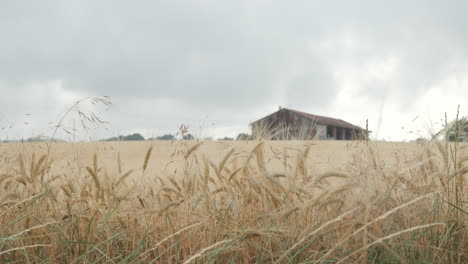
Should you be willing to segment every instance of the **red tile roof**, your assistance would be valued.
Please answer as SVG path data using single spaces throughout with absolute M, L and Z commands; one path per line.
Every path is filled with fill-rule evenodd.
M 341 127 L 360 130 L 363 130 L 363 128 L 359 127 L 340 119 L 336 119 L 334 118 L 316 115 L 314 115 L 307 113 L 287 108 L 283 108 L 280 110 L 285 110 L 291 112 L 309 119 L 314 121 L 319 124 L 326 125 Z
M 292 112 L 293 113 L 301 116 L 311 120 L 319 124 L 340 127 L 348 128 L 358 130 L 364 130 L 363 128 L 359 127 L 340 119 L 337 119 L 323 116 L 315 115 L 287 108 L 281 108 L 280 110 L 265 117 L 251 123 L 251 124 L 259 122 L 282 111 Z

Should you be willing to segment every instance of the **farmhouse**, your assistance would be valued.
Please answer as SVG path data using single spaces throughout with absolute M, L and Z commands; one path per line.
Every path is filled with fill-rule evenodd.
M 291 139 L 304 140 L 353 140 L 365 138 L 366 133 L 364 129 L 342 120 L 338 119 L 310 114 L 291 109 L 280 107 L 278 111 L 256 121 L 251 123 L 252 133 L 253 137 L 260 137 L 275 140 L 287 140 Z

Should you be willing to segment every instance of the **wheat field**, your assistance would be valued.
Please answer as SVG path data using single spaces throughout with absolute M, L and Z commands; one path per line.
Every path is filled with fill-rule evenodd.
M 0 263 L 468 263 L 467 209 L 468 144 L 433 141 L 400 143 L 363 141 L 147 141 L 141 142 L 33 143 L 0 143 Z

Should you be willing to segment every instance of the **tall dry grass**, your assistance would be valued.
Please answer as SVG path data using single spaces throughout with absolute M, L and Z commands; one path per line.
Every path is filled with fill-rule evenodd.
M 274 157 L 282 163 L 281 169 L 271 167 L 271 157 L 267 157 L 266 150 L 276 142 L 254 141 L 248 143 L 251 151 L 244 153 L 234 147 L 215 159 L 203 155 L 198 150 L 205 142 L 184 142 L 174 146 L 174 156 L 184 160 L 182 176 L 148 174 L 147 168 L 152 162 L 152 152 L 157 144 L 141 152 L 145 154 L 140 167 L 126 168 L 119 154 L 114 162 L 105 162 L 95 153 L 89 153 L 93 162 L 86 164 L 78 163 L 69 166 L 80 168 L 53 174 L 54 161 L 48 154 L 23 152 L 14 160 L 4 160 L 0 172 L 0 262 L 7 263 L 467 263 L 466 198 L 466 178 L 468 174 L 468 157 L 461 154 L 466 145 L 433 141 L 421 144 L 421 156 L 414 156 L 411 164 L 398 163 L 390 169 L 373 142 L 353 142 L 349 144 L 361 144 L 363 151 L 347 165 L 346 171 L 332 171 L 322 174 L 314 174 L 310 150 L 316 146 L 307 141 L 294 151 L 286 148 Z

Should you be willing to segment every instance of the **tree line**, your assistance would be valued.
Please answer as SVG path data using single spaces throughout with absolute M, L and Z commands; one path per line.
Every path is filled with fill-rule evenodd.
M 468 117 L 464 117 L 452 121 L 446 125 L 445 134 L 445 140 L 453 142 L 468 142 Z M 137 133 L 127 135 L 105 139 L 101 141 L 142 141 L 149 140 L 168 141 L 177 140 L 176 136 L 171 134 L 166 134 L 157 137 L 145 139 L 141 134 Z M 226 141 L 235 140 L 239 141 L 248 140 L 253 140 L 253 136 L 247 133 L 239 133 L 236 138 L 226 137 L 216 139 L 219 140 Z M 182 140 L 195 140 L 198 139 L 189 133 L 182 136 Z M 205 138 L 202 140 L 213 140 L 213 138 Z M 417 141 L 422 139 L 420 137 Z
M 120 137 L 113 137 L 101 140 L 102 141 L 144 141 L 146 140 L 151 141 L 155 140 L 160 141 L 170 141 L 175 140 L 177 139 L 175 135 L 169 134 L 165 134 L 161 136 L 149 138 L 147 139 L 142 135 L 138 133 L 133 133 L 133 134 L 118 136 Z M 252 136 L 246 133 L 241 133 L 235 138 L 230 137 L 226 137 L 218 138 L 217 140 L 227 141 L 236 140 L 251 140 Z M 195 140 L 198 139 L 191 134 L 186 134 L 182 136 L 182 140 Z M 213 140 L 213 138 L 204 138 L 204 140 Z

